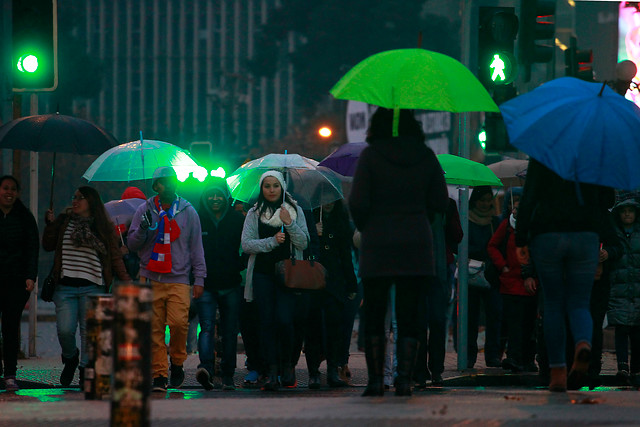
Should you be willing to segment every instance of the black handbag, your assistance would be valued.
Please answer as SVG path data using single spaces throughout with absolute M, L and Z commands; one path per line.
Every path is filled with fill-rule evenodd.
M 53 267 L 43 282 L 40 296 L 43 301 L 48 302 L 52 302 L 56 284 L 55 281 Z

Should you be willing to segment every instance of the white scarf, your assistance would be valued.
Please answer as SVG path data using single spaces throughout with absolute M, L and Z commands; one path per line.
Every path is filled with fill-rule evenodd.
M 260 221 L 265 224 L 274 227 L 280 227 L 284 225 L 280 217 L 280 212 L 281 208 L 277 208 L 274 213 L 268 208 L 260 217 Z M 283 205 L 289 213 L 293 222 L 295 222 L 297 217 L 297 213 L 295 208 L 286 201 Z

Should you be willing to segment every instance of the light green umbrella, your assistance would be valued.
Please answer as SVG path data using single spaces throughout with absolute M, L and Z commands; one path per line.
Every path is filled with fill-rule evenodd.
M 378 53 L 367 58 L 359 63 L 340 79 L 329 92 L 338 99 L 359 101 L 391 109 L 421 109 L 454 112 L 469 112 L 476 111 L 499 112 L 497 105 L 479 81 L 462 63 L 446 55 L 422 49 L 400 49 Z M 397 135 L 397 114 L 394 114 L 394 135 Z
M 450 154 L 439 154 L 437 157 L 445 173 L 445 180 L 447 184 L 455 185 L 474 186 L 488 185 L 501 187 L 503 184 L 491 169 L 485 165 L 474 161 Z
M 167 142 L 144 139 L 142 142 L 138 140 L 116 146 L 106 151 L 95 160 L 84 173 L 83 177 L 89 181 L 130 181 L 148 179 L 152 177 L 155 169 L 161 166 L 169 166 L 173 167 L 180 181 L 184 181 L 191 172 L 196 178 L 204 180 L 207 174 L 206 169 L 198 165 L 188 151 Z

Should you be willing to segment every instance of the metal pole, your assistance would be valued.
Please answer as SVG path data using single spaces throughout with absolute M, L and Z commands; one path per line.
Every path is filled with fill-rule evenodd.
M 460 219 L 463 232 L 463 238 L 458 249 L 458 298 L 457 321 L 457 365 L 459 371 L 467 369 L 468 350 L 467 346 L 468 328 L 468 206 L 469 192 L 467 187 L 460 187 L 459 192 L 459 207 Z M 471 29 L 473 0 L 463 0 L 462 11 L 462 63 L 470 69 L 471 41 Z M 459 117 L 459 130 L 458 134 L 459 140 L 459 156 L 469 159 L 470 153 L 467 131 L 467 125 L 468 113 L 462 113 Z
M 36 280 L 34 288 L 30 296 L 29 311 L 29 357 L 36 357 L 37 315 L 38 280 Z M 39 217 L 38 210 L 38 176 L 39 154 L 36 152 L 30 152 L 30 208 L 37 222 Z M 38 97 L 36 93 L 32 93 L 30 97 L 30 115 L 38 115 Z

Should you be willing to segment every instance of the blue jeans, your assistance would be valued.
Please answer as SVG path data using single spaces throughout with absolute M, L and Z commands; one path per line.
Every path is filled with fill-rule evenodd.
M 568 320 L 575 343 L 586 342 L 590 344 L 592 337 L 592 320 L 590 312 L 590 298 L 599 256 L 599 238 L 596 232 L 555 232 L 539 234 L 533 238 L 530 245 L 531 256 L 542 286 L 544 302 L 543 326 L 549 361 L 549 367 L 553 368 L 566 366 L 566 332 L 565 321 Z
M 215 334 L 216 310 L 220 310 L 220 322 L 219 333 L 222 340 L 222 350 L 218 352 L 222 354 L 221 369 L 223 376 L 233 376 L 236 367 L 237 339 L 239 328 L 239 318 L 242 287 L 237 287 L 224 294 L 205 290 L 201 297 L 194 300 L 197 306 L 201 330 L 199 335 L 198 346 L 200 362 L 198 367 L 207 369 L 210 375 L 214 376 L 215 355 Z
M 75 287 L 62 285 L 57 285 L 54 294 L 53 298 L 56 308 L 56 319 L 57 333 L 62 352 L 62 356 L 66 359 L 72 359 L 76 354 L 77 349 L 76 342 L 76 331 L 79 325 L 81 346 L 80 357 L 80 366 L 85 367 L 88 362 L 87 344 L 86 335 L 86 310 L 88 298 L 90 295 L 102 293 L 103 289 L 96 285 Z

